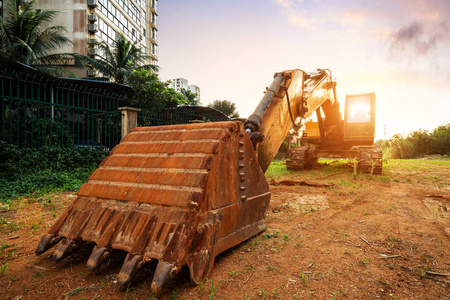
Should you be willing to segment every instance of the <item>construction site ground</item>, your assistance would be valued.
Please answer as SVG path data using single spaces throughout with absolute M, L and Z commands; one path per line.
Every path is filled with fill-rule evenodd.
M 51 260 L 53 249 L 39 257 L 35 256 L 34 251 L 41 237 L 56 220 L 66 206 L 76 197 L 74 193 L 49 194 L 41 197 L 32 196 L 14 200 L 0 207 L 0 299 L 450 299 L 450 160 L 429 158 L 421 160 L 390 160 L 384 167 L 383 175 L 355 175 L 343 161 L 322 163 L 315 170 L 300 172 L 288 172 L 282 162 L 273 163 L 267 174 L 272 196 L 266 219 L 267 227 L 264 232 L 218 256 L 212 274 L 198 286 L 190 285 L 188 270 L 184 269 L 168 287 L 157 297 L 151 294 L 150 286 L 155 263 L 150 263 L 144 267 L 130 285 L 121 288 L 116 279 L 126 253 L 118 251 L 96 272 L 90 273 L 84 267 L 93 245 L 83 247 L 81 251 L 57 264 Z

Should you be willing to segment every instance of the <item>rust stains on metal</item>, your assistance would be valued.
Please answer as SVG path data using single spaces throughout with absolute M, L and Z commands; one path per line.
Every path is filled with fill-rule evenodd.
M 79 191 L 77 197 L 42 239 L 35 253 L 41 254 L 59 242 L 55 255 L 56 260 L 60 260 L 74 251 L 84 242 L 96 243 L 88 262 L 88 269 L 93 270 L 109 258 L 114 248 L 129 252 L 119 275 L 120 283 L 127 283 L 144 264 L 154 259 L 159 260 L 151 287 L 156 294 L 177 274 L 184 264 L 189 267 L 192 280 L 197 283 L 212 271 L 215 256 L 247 239 L 265 228 L 264 218 L 270 198 L 269 188 L 258 162 L 250 140 L 240 122 L 222 122 L 197 124 L 136 128 L 115 147 Z

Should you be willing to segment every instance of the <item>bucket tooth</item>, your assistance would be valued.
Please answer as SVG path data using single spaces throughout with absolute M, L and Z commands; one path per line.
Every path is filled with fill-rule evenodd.
M 173 264 L 163 261 L 159 261 L 156 269 L 155 272 L 151 286 L 151 288 L 152 292 L 156 294 L 160 293 L 164 286 L 172 280 L 178 273 L 180 269 L 176 266 Z
M 87 263 L 87 269 L 92 272 L 93 271 L 101 264 L 107 259 L 111 256 L 111 251 L 110 249 L 105 247 L 101 247 L 101 248 L 96 245 L 93 249 Z
M 72 253 L 78 248 L 79 244 L 77 241 L 73 240 L 69 240 L 65 238 L 60 242 L 60 243 L 55 251 L 55 252 L 52 258 L 55 262 L 59 262 L 60 261 L 71 254 Z
M 39 255 L 45 252 L 51 248 L 59 242 L 62 238 L 62 237 L 54 235 L 55 234 L 45 234 L 42 238 L 36 250 L 35 251 L 36 255 Z
M 125 259 L 119 274 L 118 277 L 118 283 L 122 285 L 124 285 L 131 281 L 132 278 L 142 266 L 144 264 L 143 261 L 143 257 L 139 255 L 128 253 Z

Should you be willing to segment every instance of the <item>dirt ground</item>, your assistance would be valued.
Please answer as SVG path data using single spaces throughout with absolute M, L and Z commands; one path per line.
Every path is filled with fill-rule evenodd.
M 281 171 L 270 172 L 269 179 L 272 196 L 266 219 L 268 227 L 264 232 L 218 256 L 211 276 L 198 286 L 192 286 L 184 269 L 157 299 L 450 299 L 450 162 L 426 160 L 420 161 L 404 161 L 392 160 L 385 166 L 383 175 L 375 175 L 371 181 L 367 175 L 358 175 L 355 180 L 351 171 L 342 166 L 321 166 L 315 170 L 299 173 L 284 172 L 282 164 L 276 167 Z M 50 259 L 53 249 L 39 257 L 35 257 L 34 251 L 41 237 L 54 222 L 67 204 L 75 198 L 74 194 L 65 193 L 23 199 L 0 207 L 0 299 L 121 299 L 156 299 L 149 290 L 155 265 L 146 265 L 128 287 L 120 287 L 116 279 L 125 253 L 118 252 L 96 272 L 90 274 L 84 266 L 90 251 L 88 247 L 57 264 Z

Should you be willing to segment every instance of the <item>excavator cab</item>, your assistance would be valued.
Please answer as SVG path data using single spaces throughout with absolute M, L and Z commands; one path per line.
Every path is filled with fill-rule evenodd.
M 366 144 L 372 145 L 374 141 L 375 125 L 375 94 L 373 93 L 356 94 L 352 95 L 346 95 L 344 118 L 344 141 L 353 141 L 368 145 Z
M 372 145 L 374 141 L 375 125 L 375 93 L 370 93 L 346 95 L 344 114 L 344 120 L 336 121 L 341 115 L 337 113 L 331 113 L 330 116 L 335 117 L 331 124 L 327 126 L 329 116 L 325 116 L 323 121 L 316 121 L 310 120 L 306 122 L 302 134 L 302 142 L 319 145 L 325 148 L 333 148 L 337 150 L 341 150 L 348 149 L 355 145 Z M 343 133 L 332 132 L 332 129 L 342 127 Z M 318 112 L 320 120 L 322 113 Z M 317 109 L 322 110 L 323 106 Z M 340 121 L 342 125 L 338 124 Z

